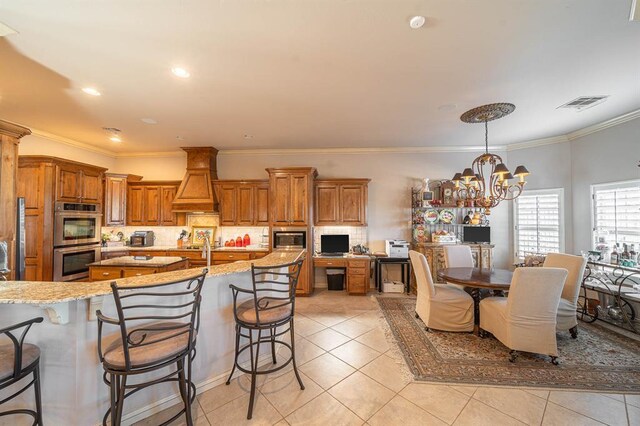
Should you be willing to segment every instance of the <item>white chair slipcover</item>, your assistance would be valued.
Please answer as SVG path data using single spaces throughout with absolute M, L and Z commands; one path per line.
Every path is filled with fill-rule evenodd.
M 444 254 L 445 266 L 446 268 L 467 267 L 474 267 L 473 259 L 471 249 L 468 245 L 450 245 L 444 247 Z M 465 286 L 453 283 L 448 283 L 448 284 L 464 290 Z
M 514 273 L 508 297 L 491 297 L 483 299 L 480 303 L 480 328 L 493 334 L 499 341 L 512 350 L 537 353 L 557 357 L 556 328 L 556 319 L 559 301 L 568 272 L 564 269 L 558 268 L 517 268 Z
M 467 332 L 474 331 L 474 316 L 473 299 L 465 292 L 457 288 L 444 284 L 434 284 L 431 275 L 425 256 L 412 250 L 409 254 L 417 282 L 417 290 L 416 313 L 425 324 L 427 328 L 446 331 Z
M 557 319 L 557 330 L 562 331 L 571 330 L 572 337 L 577 337 L 577 326 L 578 326 L 576 314 L 577 306 L 577 302 L 587 260 L 581 256 L 556 253 L 548 253 L 544 262 L 544 267 L 564 268 L 569 272 L 563 288 L 561 297 L 558 308 Z

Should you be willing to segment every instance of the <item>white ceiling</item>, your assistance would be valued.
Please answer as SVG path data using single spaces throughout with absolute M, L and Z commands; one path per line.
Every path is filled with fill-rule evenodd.
M 179 146 L 211 145 L 223 149 L 353 147 L 414 147 L 483 145 L 483 126 L 461 123 L 458 116 L 467 109 L 490 102 L 512 102 L 518 107 L 512 115 L 490 124 L 490 143 L 499 145 L 565 134 L 640 108 L 640 22 L 629 22 L 631 0 L 181 0 L 93 0 L 0 0 L 0 21 L 19 32 L 0 39 L 0 118 L 119 153 L 173 151 Z M 582 112 L 555 108 L 581 95 L 611 95 L 607 102 Z M 108 140 L 102 126 L 121 128 L 124 142 L 116 145 Z M 409 29 L 408 20 L 412 15 L 426 15 L 428 24 L 418 30 Z M 181 81 L 169 71 L 178 64 L 188 68 L 192 77 Z M 101 97 L 90 97 L 79 90 L 89 85 L 103 92 Z M 154 118 L 158 125 L 143 124 L 140 118 Z M 439 106 L 456 104 L 454 111 L 442 111 Z

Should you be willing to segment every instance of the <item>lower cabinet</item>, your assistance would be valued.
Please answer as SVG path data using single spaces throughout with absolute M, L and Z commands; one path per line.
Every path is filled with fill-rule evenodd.
M 133 277 L 153 274 L 157 273 L 174 271 L 188 268 L 188 259 L 181 260 L 183 261 L 173 263 L 169 265 L 156 267 L 117 266 L 90 266 L 89 277 L 90 281 L 99 281 Z
M 320 257 L 312 259 L 315 267 L 324 268 L 345 268 L 346 276 L 346 292 L 351 295 L 365 295 L 369 289 L 370 283 L 370 260 L 360 258 L 356 259 L 346 258 L 324 258 Z

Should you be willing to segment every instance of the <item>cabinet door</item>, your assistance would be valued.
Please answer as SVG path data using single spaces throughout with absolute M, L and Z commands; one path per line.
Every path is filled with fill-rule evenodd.
M 177 220 L 177 214 L 172 211 L 172 204 L 175 197 L 177 191 L 177 187 L 173 186 L 161 186 L 160 189 L 160 225 L 169 226 L 174 226 L 178 225 Z
M 144 196 L 144 187 L 131 185 L 128 189 L 127 198 L 127 211 L 126 224 L 132 226 L 145 225 Z
M 283 174 L 277 174 L 272 177 L 270 186 L 271 198 L 271 211 L 272 215 L 271 220 L 274 225 L 288 225 L 290 222 L 290 204 L 291 180 L 289 175 Z
M 57 194 L 56 199 L 59 201 L 66 201 L 79 202 L 81 195 L 81 188 L 80 183 L 81 179 L 80 172 L 75 168 L 68 168 L 64 166 L 56 166 Z
M 340 211 L 340 222 L 345 225 L 350 225 L 355 226 L 362 225 L 366 225 L 366 214 L 365 187 L 361 185 L 350 185 L 344 184 L 340 186 L 340 195 L 339 199 Z
M 126 197 L 127 182 L 125 177 L 106 177 L 105 184 L 104 222 L 106 226 L 125 226 Z
M 239 225 L 250 226 L 254 224 L 254 214 L 253 210 L 254 206 L 253 202 L 254 186 L 241 184 L 237 186 L 236 205 L 236 224 Z
M 304 226 L 307 225 L 308 219 L 309 202 L 308 185 L 308 175 L 304 174 L 291 174 L 291 181 L 290 206 L 290 213 L 289 218 L 292 225 Z
M 153 186 L 149 186 L 144 188 L 144 219 L 146 225 L 158 225 L 160 222 L 161 209 L 160 200 L 161 200 L 160 187 Z
M 81 194 L 82 202 L 97 203 L 102 203 L 102 173 L 93 171 L 81 171 L 81 180 L 82 192 Z
M 296 289 L 296 295 L 309 295 L 312 291 L 311 284 L 309 278 L 309 263 L 308 265 L 309 260 L 305 259 L 302 265 L 297 284 Z
M 332 184 L 321 184 L 317 184 L 315 188 L 315 225 L 334 225 L 338 223 L 340 219 L 339 218 L 338 185 Z
M 259 185 L 255 188 L 254 209 L 254 213 L 255 225 L 262 226 L 268 226 L 269 220 L 269 185 Z
M 219 198 L 220 220 L 220 225 L 227 226 L 234 226 L 236 223 L 236 209 L 237 189 L 237 185 L 227 184 L 219 185 Z

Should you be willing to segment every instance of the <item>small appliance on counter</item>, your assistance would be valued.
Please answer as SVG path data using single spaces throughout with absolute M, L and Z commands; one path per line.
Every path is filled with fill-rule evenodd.
M 130 238 L 130 247 L 149 247 L 154 245 L 155 237 L 153 231 L 135 231 Z
M 409 248 L 409 243 L 404 240 L 385 240 L 385 252 L 389 258 L 408 258 Z

